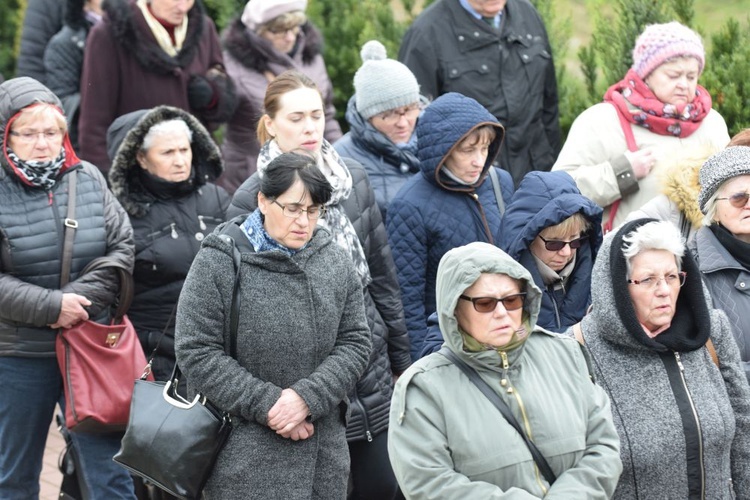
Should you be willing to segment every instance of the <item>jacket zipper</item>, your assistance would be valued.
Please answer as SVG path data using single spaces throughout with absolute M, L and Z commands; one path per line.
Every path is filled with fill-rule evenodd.
M 506 375 L 509 368 L 509 364 L 507 355 L 504 351 L 500 351 L 503 367 L 503 376 L 500 383 L 502 387 L 506 388 L 506 392 L 513 395 L 517 402 L 520 410 L 527 436 L 533 442 L 533 438 L 530 426 L 524 405 L 520 395 L 511 384 Z M 547 495 L 547 489 L 542 481 L 539 469 L 535 461 L 532 460 L 536 479 L 544 495 Z
M 696 410 L 692 396 L 688 388 L 684 375 L 684 369 L 679 352 L 674 352 L 677 364 L 679 368 L 681 380 L 688 398 L 698 431 L 698 438 L 700 461 L 701 483 L 701 499 L 705 499 L 705 472 L 704 457 L 702 437 L 702 431 L 699 418 Z
M 358 393 L 355 391 L 353 399 L 361 411 L 364 425 L 365 433 L 366 438 L 368 442 L 373 442 L 373 437 L 370 429 L 369 422 L 364 406 L 359 398 Z

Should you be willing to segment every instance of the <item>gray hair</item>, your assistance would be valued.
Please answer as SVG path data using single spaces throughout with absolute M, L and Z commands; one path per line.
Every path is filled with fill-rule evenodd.
M 629 277 L 632 270 L 631 260 L 637 255 L 644 251 L 653 250 L 665 250 L 674 254 L 678 270 L 681 270 L 682 258 L 685 252 L 685 247 L 684 240 L 678 228 L 673 223 L 666 221 L 657 221 L 646 223 L 627 235 L 623 237 L 624 245 L 622 251 L 626 260 L 627 272 Z
M 719 186 L 719 187 L 708 199 L 705 203 L 705 214 L 702 220 L 702 224 L 705 226 L 710 226 L 715 222 L 717 214 L 719 193 L 721 189 L 726 181 Z
M 183 132 L 187 137 L 189 142 L 192 143 L 192 131 L 184 120 L 180 119 L 172 119 L 159 122 L 151 127 L 143 138 L 140 150 L 144 152 L 149 150 L 156 136 Z

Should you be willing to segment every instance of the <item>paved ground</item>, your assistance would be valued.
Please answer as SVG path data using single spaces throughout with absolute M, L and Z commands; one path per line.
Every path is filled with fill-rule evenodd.
M 62 480 L 62 476 L 58 469 L 57 464 L 60 454 L 64 447 L 64 439 L 56 427 L 54 419 L 50 426 L 43 463 L 43 467 L 40 479 L 40 500 L 58 500 L 60 485 Z

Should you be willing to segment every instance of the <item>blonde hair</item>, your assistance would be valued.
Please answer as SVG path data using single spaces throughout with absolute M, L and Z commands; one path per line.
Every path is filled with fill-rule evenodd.
M 588 219 L 581 213 L 577 212 L 556 225 L 549 226 L 541 230 L 539 234 L 544 233 L 545 238 L 554 238 L 567 236 L 569 234 L 579 233 L 581 235 L 588 231 L 591 225 Z
M 37 102 L 21 109 L 17 115 L 16 120 L 23 118 L 30 121 L 34 121 L 43 117 L 50 116 L 54 118 L 58 126 L 64 133 L 68 133 L 68 128 L 66 119 L 62 111 L 55 105 L 45 102 Z
M 277 32 L 292 29 L 298 26 L 301 26 L 307 22 L 307 17 L 303 11 L 293 11 L 284 13 L 257 27 L 256 32 L 259 36 L 267 32 Z

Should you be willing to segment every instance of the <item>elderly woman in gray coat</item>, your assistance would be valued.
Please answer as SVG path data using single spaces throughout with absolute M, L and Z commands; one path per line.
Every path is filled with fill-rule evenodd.
M 597 381 L 609 394 L 616 427 L 620 436 L 623 472 L 613 498 L 619 500 L 680 498 L 685 499 L 750 499 L 750 389 L 741 368 L 739 355 L 726 315 L 711 308 L 695 261 L 685 250 L 678 228 L 670 222 L 641 219 L 625 224 L 605 238 L 593 269 L 592 284 L 593 309 L 581 322 L 582 338 L 592 357 Z
M 269 163 L 261 182 L 257 209 L 248 216 L 236 218 L 205 239 L 184 284 L 177 311 L 176 346 L 177 361 L 191 385 L 222 409 L 233 414 L 234 429 L 205 488 L 206 499 L 345 499 L 350 464 L 346 438 L 347 397 L 368 363 L 371 347 L 360 280 L 350 259 L 332 239 L 329 230 L 316 226 L 333 189 L 310 157 L 290 153 L 281 155 Z M 240 308 L 236 360 L 225 353 L 223 346 L 228 342 L 231 302 L 234 282 L 233 243 L 241 250 Z

